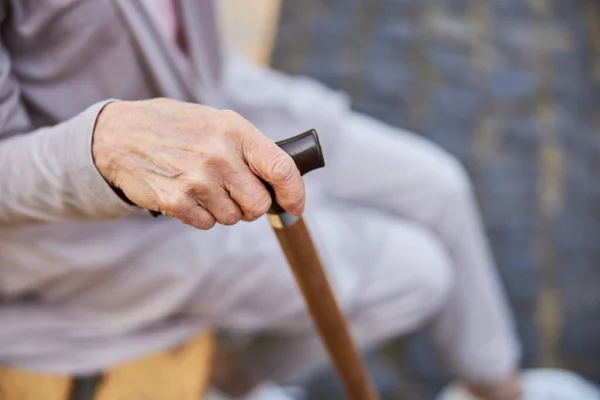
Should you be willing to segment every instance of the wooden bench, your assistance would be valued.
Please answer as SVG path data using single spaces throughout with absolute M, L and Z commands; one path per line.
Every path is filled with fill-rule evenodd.
M 138 400 L 142 399 L 163 400 L 199 400 L 209 383 L 213 351 L 215 347 L 212 332 L 206 331 L 186 344 L 171 350 L 154 354 L 114 367 L 103 375 L 97 387 L 95 400 Z M 10 367 L 0 367 L 0 400 L 70 400 L 73 389 L 73 380 L 68 376 L 43 374 Z

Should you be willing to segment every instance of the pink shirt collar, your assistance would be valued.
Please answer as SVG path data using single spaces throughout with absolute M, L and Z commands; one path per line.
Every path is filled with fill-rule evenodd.
M 179 29 L 179 21 L 175 2 L 178 0 L 142 0 L 142 2 L 161 32 L 172 40 L 176 42 Z

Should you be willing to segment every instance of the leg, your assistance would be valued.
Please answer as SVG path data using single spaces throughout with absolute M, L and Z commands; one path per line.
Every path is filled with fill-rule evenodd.
M 384 339 L 406 333 L 419 327 L 442 307 L 449 290 L 451 269 L 444 249 L 433 236 L 416 225 L 390 218 L 382 213 L 349 206 L 344 203 L 313 201 L 318 195 L 314 192 L 307 207 L 306 217 L 328 272 L 329 278 L 361 348 L 372 346 Z M 242 357 L 256 380 L 268 379 L 284 383 L 298 383 L 327 362 L 327 358 L 306 312 L 303 301 L 273 236 L 269 227 L 260 223 L 246 224 L 234 239 L 239 251 L 226 254 L 237 258 L 237 262 L 227 264 L 207 278 L 206 289 L 200 291 L 189 305 L 187 313 L 202 313 L 202 317 L 230 330 L 248 333 L 261 331 L 260 336 L 244 349 Z M 251 241 L 258 237 L 265 245 L 252 246 Z M 247 252 L 238 246 L 243 243 L 250 247 Z M 217 306 L 208 310 L 204 304 Z
M 323 144 L 327 165 L 325 169 L 311 173 L 306 179 L 320 186 L 332 196 L 346 201 L 387 212 L 414 222 L 429 230 L 443 245 L 452 261 L 455 285 L 442 313 L 436 318 L 435 335 L 441 352 L 459 378 L 475 381 L 499 381 L 516 371 L 519 354 L 519 347 L 505 300 L 489 253 L 473 193 L 467 176 L 457 161 L 436 146 L 417 136 L 349 111 L 347 98 L 311 80 L 291 78 L 273 71 L 232 63 L 228 70 L 226 87 L 231 104 L 268 134 L 277 139 L 311 128 L 318 129 Z
M 380 213 L 366 211 L 363 225 L 371 232 L 378 231 L 380 236 L 373 234 L 369 236 L 379 244 L 369 252 L 370 261 L 361 275 L 361 285 L 346 309 L 347 319 L 355 341 L 361 350 L 369 349 L 385 340 L 411 332 L 421 327 L 441 310 L 451 288 L 452 278 L 452 269 L 445 251 L 437 239 L 418 226 L 392 219 Z M 285 334 L 275 330 L 258 336 L 245 351 L 245 359 L 260 378 L 272 380 L 282 384 L 297 384 L 303 382 L 327 363 L 327 355 L 319 339 L 312 329 Z
M 344 136 L 338 142 L 338 147 L 329 161 L 329 168 L 321 173 L 320 182 L 332 195 L 370 207 L 386 210 L 394 215 L 401 216 L 424 226 L 437 236 L 447 250 L 452 261 L 455 283 L 449 300 L 434 326 L 436 340 L 446 360 L 460 377 L 473 381 L 491 381 L 502 379 L 515 372 L 518 356 L 518 347 L 507 306 L 487 246 L 476 203 L 467 175 L 458 163 L 446 153 L 417 136 L 390 127 L 365 116 L 353 114 L 343 122 Z

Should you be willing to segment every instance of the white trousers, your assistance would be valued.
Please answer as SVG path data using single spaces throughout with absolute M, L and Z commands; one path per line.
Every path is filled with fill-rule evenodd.
M 444 151 L 420 137 L 350 111 L 344 97 L 308 80 L 293 79 L 268 71 L 231 65 L 228 84 L 231 106 L 278 140 L 311 128 L 317 129 L 324 147 L 326 168 L 306 175 L 308 200 L 305 215 L 335 291 L 358 343 L 364 348 L 430 324 L 442 355 L 458 378 L 487 381 L 504 378 L 515 370 L 519 355 L 519 349 L 506 303 L 487 246 L 469 179 L 457 161 Z M 244 332 L 264 332 L 245 350 L 253 369 L 267 378 L 289 383 L 305 377 L 327 360 L 312 327 L 302 299 L 267 220 L 263 220 L 231 227 L 217 227 L 221 234 L 198 233 L 204 246 L 219 246 L 222 250 L 219 262 L 189 307 L 190 312 L 198 311 L 218 326 Z
M 520 352 L 505 301 L 485 240 L 471 187 L 463 169 L 450 155 L 422 138 L 350 111 L 346 98 L 307 79 L 291 79 L 281 75 L 232 63 L 226 75 L 227 105 L 244 115 L 277 140 L 316 127 L 324 148 L 327 167 L 306 175 L 308 200 L 305 215 L 333 287 L 359 344 L 364 348 L 429 324 L 440 350 L 458 379 L 491 380 L 504 378 L 515 369 Z M 83 373 L 105 368 L 131 358 L 176 345 L 208 325 L 259 336 L 245 351 L 254 371 L 264 377 L 284 382 L 300 381 L 326 362 L 302 299 L 266 218 L 230 227 L 218 226 L 206 232 L 191 229 L 165 217 L 155 221 L 142 212 L 119 220 L 101 223 L 68 223 L 37 227 L 27 236 L 44 259 L 3 267 L 1 277 L 9 287 L 33 287 L 36 299 L 7 301 L 0 308 L 0 360 L 6 364 L 50 372 Z M 1 237 L 10 247 L 12 235 Z

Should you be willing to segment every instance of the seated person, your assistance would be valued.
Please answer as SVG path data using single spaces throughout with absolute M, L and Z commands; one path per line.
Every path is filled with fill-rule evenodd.
M 234 62 L 220 50 L 212 1 L 163 1 L 164 11 L 156 13 L 157 2 L 72 0 L 35 3 L 20 0 L 3 2 L 0 9 L 2 29 L 0 57 L 0 291 L 0 363 L 27 370 L 78 375 L 106 370 L 118 363 L 181 344 L 208 326 L 256 337 L 241 352 L 231 380 L 253 382 L 242 390 L 224 382 L 222 387 L 242 397 L 258 382 L 300 383 L 328 362 L 282 253 L 264 215 L 272 201 L 260 178 L 273 186 L 278 202 L 292 215 L 304 212 L 338 299 L 358 344 L 364 349 L 429 324 L 439 349 L 455 377 L 483 400 L 514 400 L 520 398 L 517 382 L 519 347 L 507 305 L 489 252 L 469 179 L 457 160 L 424 139 L 350 110 L 345 97 L 307 79 L 295 78 Z M 291 159 L 272 142 L 311 128 L 319 132 L 328 166 L 307 176 L 305 185 Z M 146 209 L 163 212 L 168 217 L 152 218 Z

